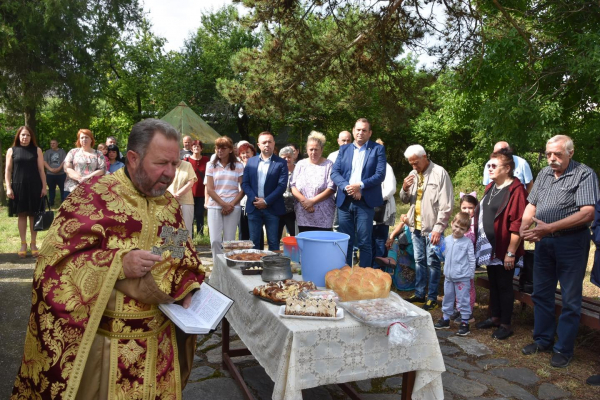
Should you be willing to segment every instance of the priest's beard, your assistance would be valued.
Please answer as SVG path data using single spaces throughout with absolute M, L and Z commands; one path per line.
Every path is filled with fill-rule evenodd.
M 163 196 L 167 189 L 167 188 L 173 181 L 166 177 L 162 177 L 157 180 L 153 182 L 151 179 L 142 168 L 138 168 L 132 176 L 132 180 L 134 184 L 140 191 L 148 196 L 153 197 Z M 164 189 L 154 189 L 154 186 L 159 182 L 167 184 Z

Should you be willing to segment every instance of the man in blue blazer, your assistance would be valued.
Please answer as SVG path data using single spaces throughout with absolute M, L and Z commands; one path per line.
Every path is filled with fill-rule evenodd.
M 340 147 L 339 153 L 332 170 L 331 177 L 337 186 L 337 200 L 339 226 L 338 231 L 350 235 L 346 259 L 347 265 L 352 265 L 353 247 L 356 239 L 360 252 L 360 267 L 371 266 L 372 256 L 372 247 L 371 240 L 375 207 L 383 205 L 382 186 L 386 171 L 386 157 L 384 147 L 370 140 L 372 133 L 369 121 L 364 118 L 357 120 L 353 129 L 354 142 Z
M 248 215 L 249 234 L 255 249 L 260 249 L 260 239 L 263 234 L 263 224 L 266 229 L 268 246 L 269 250 L 279 250 L 279 216 L 285 214 L 283 195 L 287 187 L 288 179 L 288 170 L 286 161 L 274 154 L 275 140 L 273 135 L 269 132 L 261 132 L 258 137 L 258 146 L 260 154 L 249 159 L 243 173 L 242 188 L 247 196 L 246 211 Z

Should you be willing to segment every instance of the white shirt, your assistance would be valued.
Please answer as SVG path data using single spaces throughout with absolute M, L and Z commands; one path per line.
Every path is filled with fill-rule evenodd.
M 335 163 L 336 160 L 338 156 L 339 152 L 339 150 L 333 152 L 328 155 L 327 159 Z
M 363 187 L 362 178 L 362 171 L 365 158 L 366 154 L 367 147 L 366 143 L 360 148 L 355 144 L 353 142 L 354 149 L 354 153 L 352 163 L 352 168 L 351 175 L 349 180 L 349 184 L 353 184 L 360 183 L 361 188 Z
M 264 199 L 264 187 L 269 167 L 272 161 L 272 155 L 267 159 L 262 159 L 262 153 L 259 157 L 259 161 L 257 173 L 258 173 L 258 192 L 257 196 Z

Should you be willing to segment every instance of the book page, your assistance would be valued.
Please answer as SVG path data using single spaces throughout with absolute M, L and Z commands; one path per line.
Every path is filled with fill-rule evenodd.
M 179 305 L 175 304 L 170 304 L 165 307 L 161 307 L 162 311 L 167 311 L 167 316 L 179 326 L 183 325 L 183 326 L 187 327 L 196 328 L 206 328 L 207 332 L 211 327 L 202 323 L 192 311 L 191 313 L 190 308 L 186 309 Z M 163 309 L 166 308 L 167 310 Z
M 224 316 L 232 302 L 232 300 L 207 284 L 203 282 L 199 291 L 194 294 L 191 305 L 189 309 L 202 321 L 202 325 L 214 329 L 223 316 Z

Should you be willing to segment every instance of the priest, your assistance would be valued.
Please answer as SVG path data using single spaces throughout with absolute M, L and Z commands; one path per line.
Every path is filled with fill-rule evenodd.
M 158 304 L 176 302 L 189 306 L 192 292 L 198 289 L 204 277 L 204 270 L 188 236 L 178 202 L 166 189 L 173 181 L 179 161 L 179 133 L 170 125 L 160 120 L 148 119 L 133 126 L 128 142 L 125 167 L 113 174 L 94 178 L 81 184 L 68 197 L 59 210 L 44 242 L 35 268 L 32 292 L 32 308 L 27 330 L 23 360 L 16 379 L 11 399 L 180 399 L 192 363 L 195 338 L 178 330 L 158 308 Z

